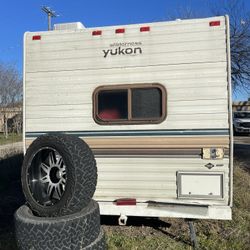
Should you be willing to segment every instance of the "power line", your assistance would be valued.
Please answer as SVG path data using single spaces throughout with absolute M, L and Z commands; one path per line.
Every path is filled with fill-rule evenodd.
M 51 19 L 52 17 L 56 17 L 58 16 L 55 11 L 54 11 L 49 7 L 44 6 L 40 9 L 42 9 L 42 11 L 46 13 L 48 18 L 48 30 L 51 30 Z

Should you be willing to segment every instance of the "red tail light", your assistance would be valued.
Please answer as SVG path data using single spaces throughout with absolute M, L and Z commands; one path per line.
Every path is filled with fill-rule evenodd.
M 93 36 L 102 35 L 102 31 L 100 30 L 95 30 L 97 31 L 93 31 L 92 34 Z
M 210 27 L 215 26 L 220 26 L 220 21 L 211 21 L 210 23 L 209 21 L 209 26 L 212 26 Z
M 124 199 L 119 199 L 115 201 L 115 204 L 118 206 L 132 205 L 136 205 L 136 199 L 132 198 L 126 198 Z
M 39 35 L 34 35 L 32 38 L 32 40 L 41 40 L 41 36 Z
M 150 31 L 150 27 L 148 26 L 144 26 L 146 27 L 141 27 L 140 30 L 140 32 L 146 32 Z
M 125 29 L 123 28 L 118 28 L 120 29 L 116 29 L 115 32 L 116 33 L 125 33 Z

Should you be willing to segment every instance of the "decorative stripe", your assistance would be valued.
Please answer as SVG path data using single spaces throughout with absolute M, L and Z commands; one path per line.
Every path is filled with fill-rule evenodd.
M 179 158 L 184 157 L 190 158 L 196 157 L 200 158 L 202 155 L 202 149 L 214 147 L 223 148 L 225 155 L 228 155 L 229 141 L 229 136 L 180 136 L 176 137 L 166 136 L 156 136 L 152 137 L 148 136 L 138 136 L 140 137 L 132 136 L 122 137 L 78 137 L 85 141 L 89 145 L 96 157 L 115 157 L 115 158 L 124 156 L 129 157 L 175 157 Z M 36 139 L 34 138 L 26 138 L 26 148 Z
M 169 149 L 146 149 L 148 148 L 142 149 L 114 149 L 107 148 L 103 149 L 93 149 L 93 153 L 97 156 L 126 156 L 150 156 L 148 157 L 157 156 L 167 156 L 180 158 L 183 157 L 196 157 L 201 158 L 202 156 L 202 149 L 200 148 L 186 148 L 173 149 L 175 148 Z M 228 157 L 229 153 L 229 149 L 225 149 L 224 152 L 224 157 Z
M 103 131 L 54 131 L 32 132 L 26 132 L 25 135 L 27 137 L 37 137 L 44 134 L 48 134 L 63 133 L 73 135 L 80 137 L 84 137 L 84 136 L 88 137 L 109 136 L 182 136 L 203 135 L 228 135 L 229 137 L 229 129 L 203 129 L 205 130 L 197 129 L 193 129 L 189 130 L 125 130 Z
M 177 137 L 160 136 L 156 137 L 141 136 L 139 137 L 132 136 L 130 137 L 79 137 L 82 139 L 93 149 L 100 149 L 98 150 L 105 149 L 136 149 L 134 150 L 143 149 L 188 149 L 213 147 L 224 148 L 229 148 L 229 138 L 226 136 L 197 136 L 187 137 L 183 136 Z M 27 146 L 36 138 L 26 138 L 26 146 Z
M 129 149 L 125 148 L 117 149 L 109 148 L 105 148 L 103 149 L 93 149 L 93 154 L 94 152 L 95 156 L 99 155 L 104 156 L 102 155 L 115 156 L 125 156 L 123 155 L 130 156 L 143 156 L 148 155 L 152 157 L 153 156 L 174 156 L 179 157 L 184 155 L 187 156 L 199 157 L 200 158 L 202 154 L 202 150 L 200 148 L 188 149 L 153 149 L 149 148 L 141 149 Z

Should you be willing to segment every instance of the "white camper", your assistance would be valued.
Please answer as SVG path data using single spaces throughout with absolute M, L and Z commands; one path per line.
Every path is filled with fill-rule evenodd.
M 101 215 L 134 216 L 174 217 L 204 219 L 231 219 L 232 195 L 232 174 L 233 170 L 230 65 L 229 21 L 227 16 L 185 20 L 92 28 L 86 28 L 78 23 L 56 24 L 53 31 L 31 32 L 24 33 L 24 151 L 39 135 L 61 133 L 75 135 L 87 143 L 95 155 L 98 171 L 98 182 L 94 197 L 99 203 Z

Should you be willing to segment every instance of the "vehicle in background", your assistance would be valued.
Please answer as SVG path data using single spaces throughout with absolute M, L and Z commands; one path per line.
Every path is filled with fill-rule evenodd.
M 233 121 L 234 133 L 235 135 L 240 134 L 250 134 L 250 111 L 238 111 L 233 113 Z

